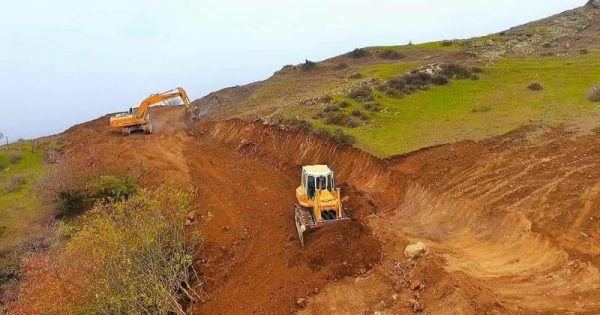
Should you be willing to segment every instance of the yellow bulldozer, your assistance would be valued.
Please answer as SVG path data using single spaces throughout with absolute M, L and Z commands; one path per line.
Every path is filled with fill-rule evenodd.
M 180 98 L 187 110 L 189 111 L 189 107 L 190 101 L 184 89 L 178 86 L 177 88 L 164 92 L 151 95 L 142 101 L 140 105 L 136 108 L 130 108 L 128 112 L 120 113 L 110 118 L 110 125 L 114 128 L 121 128 L 122 135 L 128 135 L 135 131 L 142 131 L 147 134 L 152 133 L 152 125 L 150 121 L 149 108 L 150 106 L 177 98 Z
M 342 206 L 340 195 L 340 188 L 336 188 L 333 171 L 326 165 L 307 165 L 302 167 L 301 185 L 296 190 L 296 196 L 298 203 L 294 206 L 295 222 L 302 250 L 304 247 L 304 233 L 318 228 L 326 224 L 348 219 Z

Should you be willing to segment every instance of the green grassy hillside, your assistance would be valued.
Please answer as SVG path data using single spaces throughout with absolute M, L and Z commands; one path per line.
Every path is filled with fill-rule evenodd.
M 588 91 L 594 86 L 600 84 L 600 6 L 589 4 L 582 7 L 494 34 L 471 39 L 449 40 L 413 45 L 362 48 L 315 64 L 309 63 L 284 67 L 267 80 L 240 87 L 235 87 L 216 92 L 193 102 L 192 107 L 201 113 L 219 119 L 238 117 L 276 123 L 294 118 L 307 121 L 317 128 L 338 129 L 355 137 L 357 146 L 378 156 L 385 157 L 408 152 L 429 146 L 469 139 L 481 139 L 505 133 L 528 124 L 556 125 L 571 124 L 582 117 L 598 117 L 600 111 L 597 104 L 587 100 Z M 484 71 L 478 75 L 478 80 L 450 80 L 449 84 L 441 86 L 432 85 L 390 97 L 382 87 L 386 81 L 404 75 L 412 70 L 442 64 L 452 64 L 467 68 L 476 67 Z M 350 98 L 350 93 L 362 86 L 371 86 L 374 100 L 358 102 Z M 531 83 L 540 83 L 544 89 L 538 91 L 527 89 Z M 379 103 L 375 108 L 365 108 L 365 103 Z M 340 108 L 332 108 L 341 102 L 349 103 Z M 339 119 L 330 119 L 337 114 Z

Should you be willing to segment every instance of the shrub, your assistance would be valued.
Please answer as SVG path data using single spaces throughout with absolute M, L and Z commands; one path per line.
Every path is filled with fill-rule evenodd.
M 431 78 L 431 83 L 437 85 L 445 85 L 449 83 L 449 79 L 445 76 L 440 74 L 434 74 Z
M 329 103 L 333 101 L 333 97 L 329 95 L 325 95 L 318 97 L 317 101 L 320 103 Z
M 63 251 L 31 257 L 24 265 L 24 277 L 21 294 L 13 309 L 16 314 L 140 314 L 144 313 L 165 314 L 186 314 L 182 304 L 204 299 L 189 285 L 195 272 L 193 268 L 194 250 L 199 236 L 185 232 L 184 227 L 186 215 L 189 211 L 193 193 L 181 191 L 167 185 L 154 190 L 141 190 L 130 199 L 117 202 L 99 203 L 81 219 L 79 230 L 70 240 Z
M 339 64 L 335 66 L 334 65 L 334 70 L 341 70 L 345 69 L 349 67 L 349 65 L 347 64 L 341 63 L 343 64 Z
M 379 55 L 381 58 L 391 60 L 395 60 L 403 58 L 405 56 L 400 53 L 399 52 L 392 49 L 387 49 L 380 52 Z
M 348 76 L 348 79 L 357 79 L 362 78 L 362 74 L 357 72 L 358 73 L 354 73 Z
M 589 91 L 588 95 L 588 99 L 593 102 L 600 102 L 600 86 L 595 86 Z
M 543 88 L 541 84 L 536 82 L 537 83 L 533 83 L 527 86 L 528 89 L 534 91 L 539 91 L 543 90 Z
M 579 52 L 579 54 L 584 55 L 588 54 L 589 53 L 588 49 L 580 49 Z
M 368 53 L 367 50 L 366 50 L 362 48 L 357 48 L 348 54 L 352 57 L 355 58 L 361 58 L 367 56 Z
M 403 90 L 407 83 L 404 77 L 402 76 L 400 77 L 392 78 L 392 79 L 388 81 L 387 85 L 392 88 L 398 90 Z
M 20 151 L 12 151 L 8 153 L 8 155 L 9 159 L 12 164 L 18 164 L 21 160 L 23 156 L 23 153 Z
M 352 116 L 358 118 L 362 120 L 369 120 L 369 116 L 363 112 L 359 110 L 353 110 L 351 113 Z
M 367 110 L 371 112 L 380 112 L 382 109 L 381 105 L 378 103 L 367 103 L 362 106 Z
M 326 138 L 336 143 L 343 145 L 351 145 L 355 143 L 356 143 L 356 138 L 353 136 L 345 133 L 340 129 L 336 129 L 332 132 L 328 130 L 324 129 L 320 129 L 317 131 L 317 135 L 321 137 Z
M 310 122 L 297 118 L 293 118 L 284 121 L 283 124 L 295 130 L 302 132 L 312 132 L 314 128 Z
M 451 46 L 455 43 L 454 42 L 453 40 L 442 40 L 440 43 L 441 46 L 445 46 L 446 47 Z
M 485 71 L 482 68 L 478 67 L 471 67 L 471 72 L 476 73 L 482 73 Z
M 105 175 L 93 180 L 90 184 L 92 198 L 100 199 L 119 200 L 124 200 L 129 198 L 137 192 L 137 186 L 133 179 L 128 176 L 119 176 Z
M 487 112 L 491 110 L 491 106 L 487 105 L 483 105 L 472 109 L 471 112 L 476 113 L 480 113 Z
M 359 102 L 373 99 L 372 90 L 370 87 L 366 86 L 362 86 L 353 90 L 349 95 L 349 97 Z
M 344 112 L 338 112 L 334 114 L 330 116 L 329 116 L 325 119 L 325 123 L 330 125 L 334 125 L 346 127 L 351 128 L 357 127 L 361 124 L 358 121 Z
M 349 102 L 345 101 L 340 101 L 342 102 L 337 103 L 337 106 L 340 108 L 346 108 L 350 106 L 351 104 Z
M 449 78 L 462 79 L 466 79 L 471 78 L 471 71 L 467 68 L 464 66 L 456 64 L 442 64 L 441 66 L 440 64 L 441 70 L 441 74 Z
M 474 74 L 471 74 L 470 79 L 475 81 L 480 79 L 480 76 L 476 74 L 472 73 Z
M 317 67 L 317 63 L 314 62 L 309 60 L 305 60 L 305 63 L 302 64 L 301 67 L 302 70 L 307 71 L 315 69 Z
M 14 192 L 18 190 L 25 184 L 26 180 L 25 176 L 21 175 L 14 175 L 9 178 L 8 182 L 5 187 L 5 192 L 6 194 Z
M 78 215 L 84 212 L 89 204 L 85 194 L 82 190 L 76 189 L 68 189 L 58 193 L 59 203 L 57 217 L 70 217 Z
M 323 110 L 323 112 L 327 113 L 336 112 L 340 110 L 339 106 L 336 104 L 328 104 Z

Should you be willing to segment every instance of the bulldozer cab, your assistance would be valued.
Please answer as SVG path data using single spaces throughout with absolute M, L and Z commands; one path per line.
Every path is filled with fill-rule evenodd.
M 310 200 L 314 200 L 316 195 L 316 190 L 326 190 L 332 193 L 335 189 L 335 185 L 334 180 L 333 173 L 327 166 L 323 165 L 312 165 L 310 166 L 304 166 L 302 173 L 302 186 L 305 193 Z

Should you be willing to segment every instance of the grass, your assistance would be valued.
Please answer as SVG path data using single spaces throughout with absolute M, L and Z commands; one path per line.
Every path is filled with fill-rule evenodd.
M 25 141 L 18 144 L 12 144 L 9 151 L 5 147 L 0 147 L 0 164 L 7 166 L 7 168 L 0 170 L 0 227 L 3 231 L 0 235 L 0 249 L 7 249 L 17 245 L 27 238 L 30 232 L 30 224 L 46 216 L 48 209 L 41 205 L 31 190 L 34 181 L 42 175 L 44 169 L 44 165 L 42 155 L 43 151 L 40 148 L 31 153 L 31 142 Z M 5 193 L 5 188 L 11 177 L 20 175 L 25 178 L 24 184 L 18 189 L 9 193 Z M 11 164 L 9 160 L 9 152 L 11 151 L 20 151 L 22 155 L 22 159 L 16 164 Z
M 590 54 L 584 56 L 504 59 L 492 65 L 485 67 L 480 80 L 454 80 L 447 86 L 435 87 L 399 99 L 390 98 L 378 93 L 375 100 L 385 108 L 384 112 L 371 115 L 372 123 L 362 127 L 344 130 L 356 137 L 358 146 L 378 156 L 385 157 L 403 153 L 438 144 L 449 143 L 467 139 L 482 139 L 502 134 L 534 121 L 553 126 L 571 121 L 582 116 L 600 114 L 599 106 L 587 100 L 587 93 L 591 87 L 600 82 L 599 54 Z M 368 75 L 387 79 L 410 69 L 412 65 L 401 62 L 364 67 L 361 72 Z M 533 81 L 540 82 L 544 87 L 544 91 L 531 91 L 526 88 Z M 357 104 L 353 103 L 347 110 L 357 109 Z
M 396 63 L 381 64 L 366 66 L 361 69 L 361 74 L 365 77 L 375 77 L 387 80 L 398 76 L 404 74 L 419 66 L 415 63 L 403 62 L 394 62 Z

